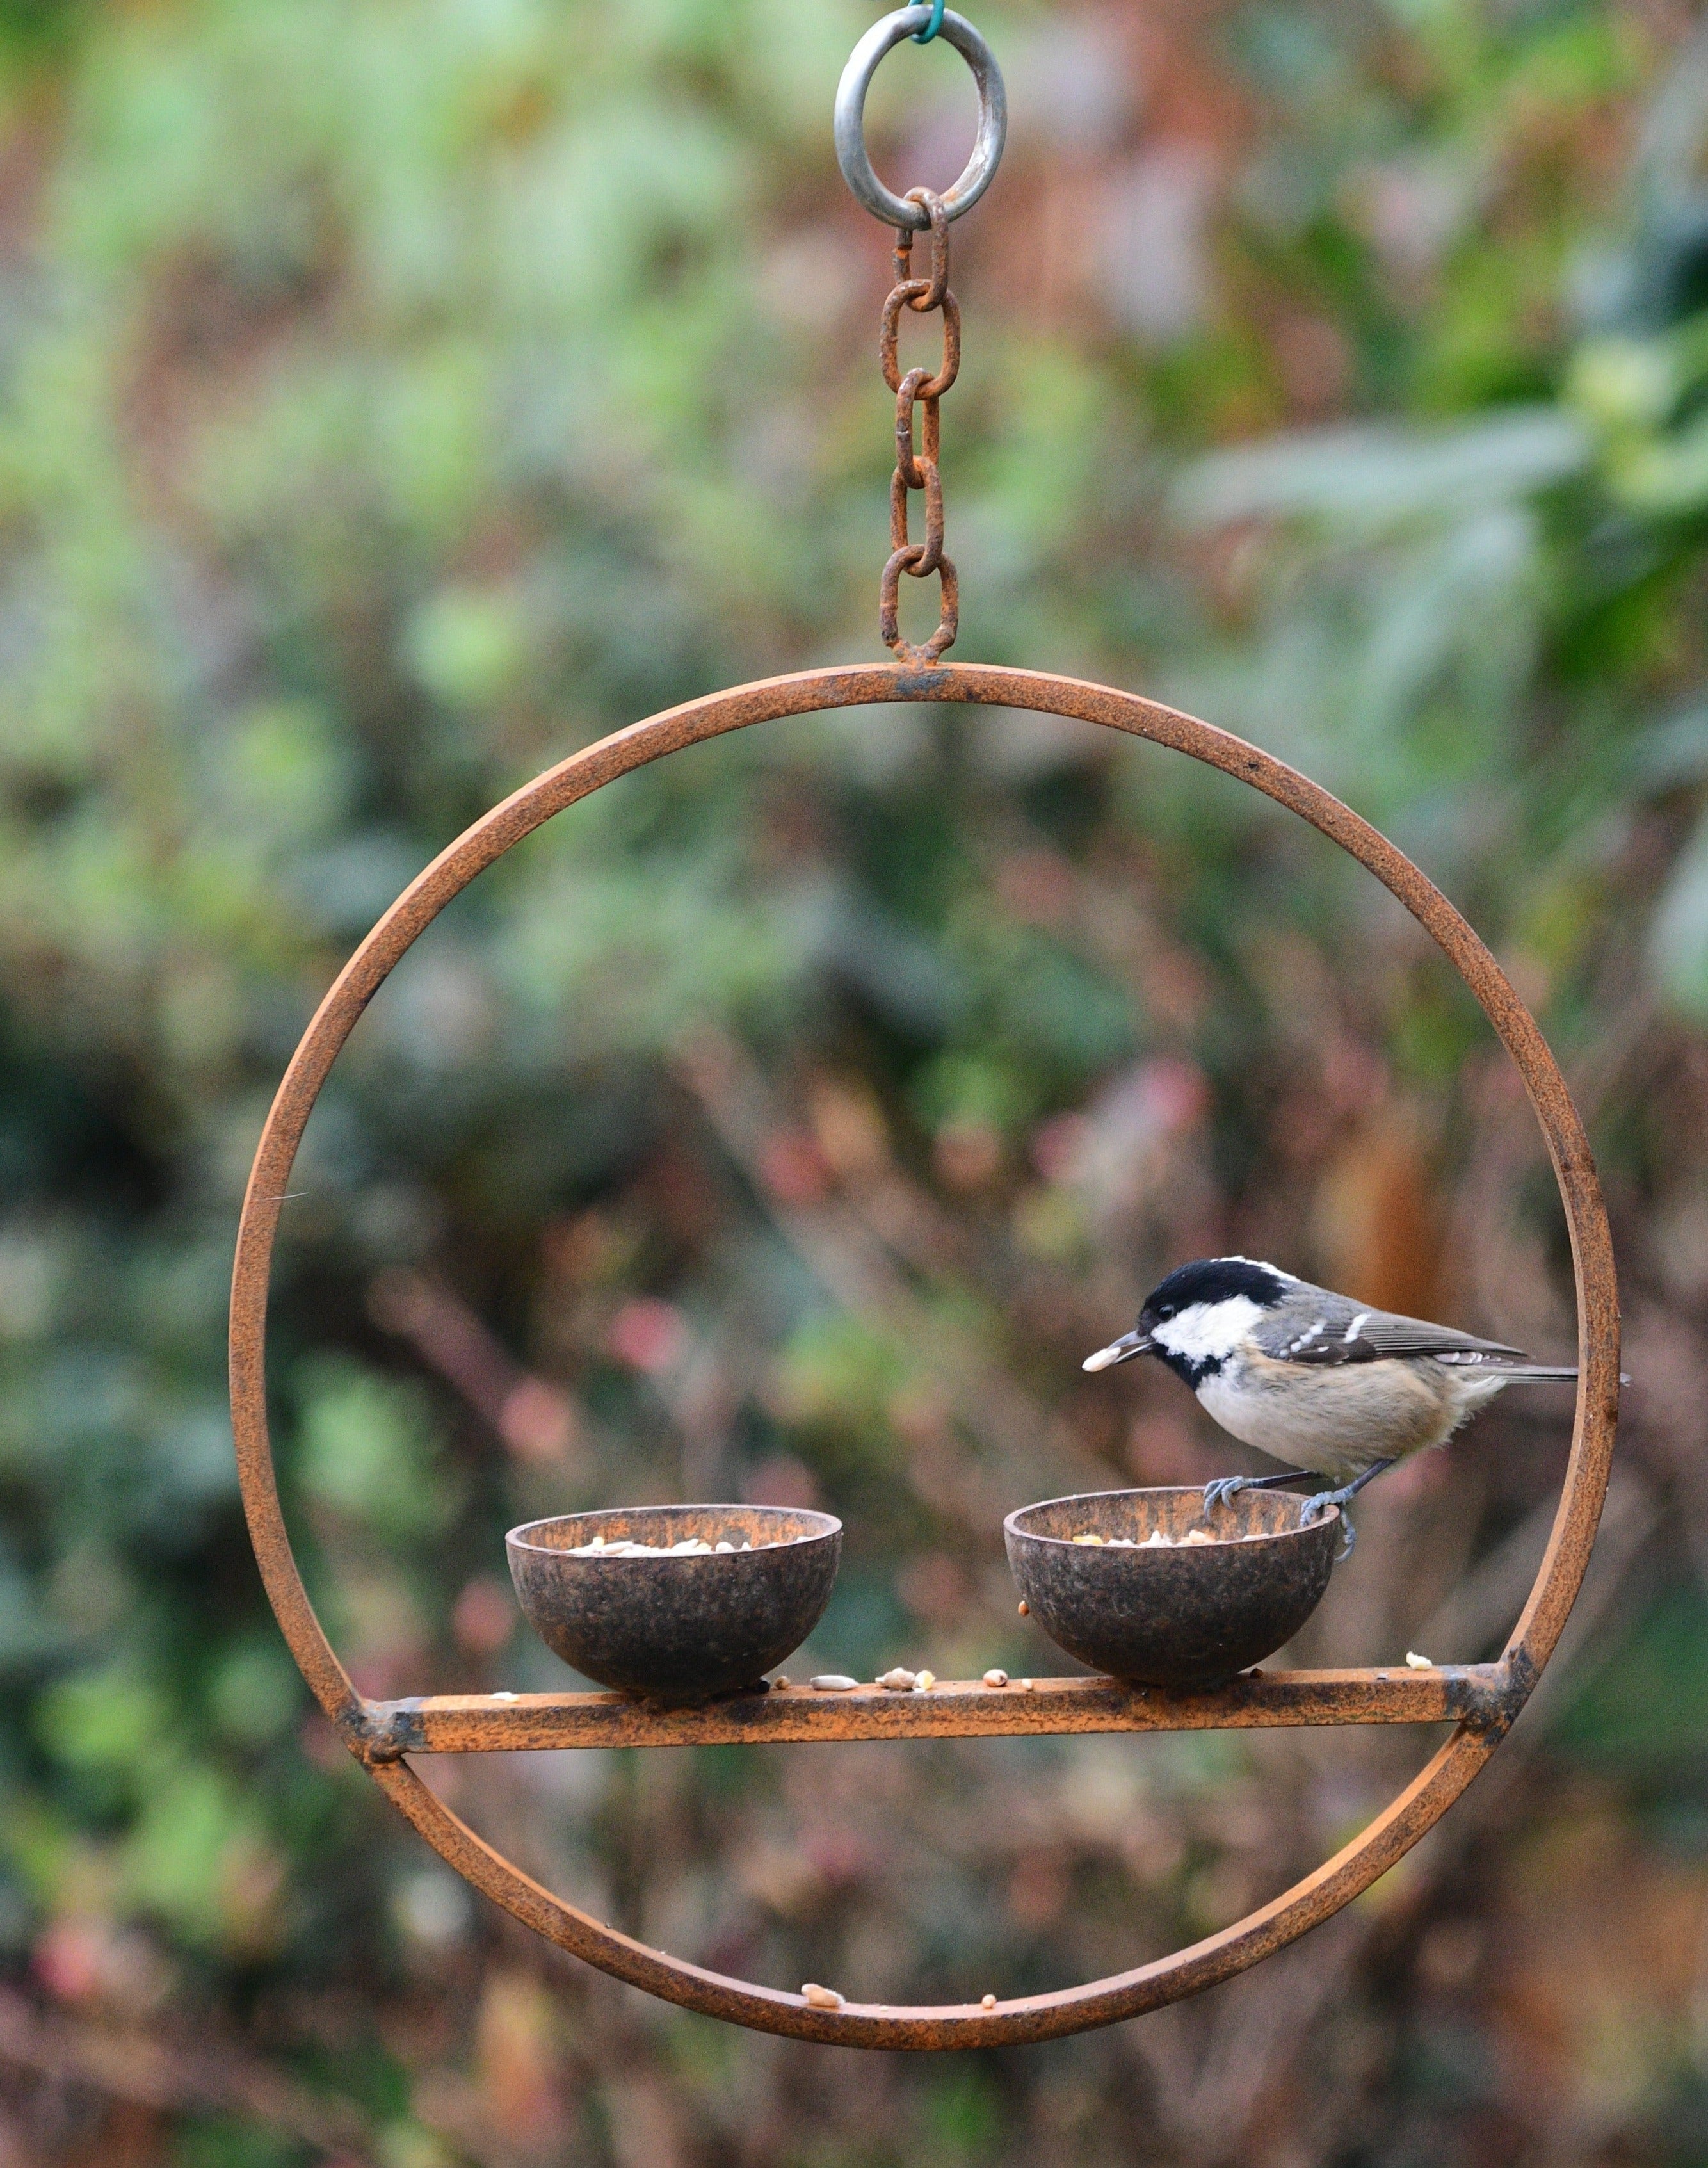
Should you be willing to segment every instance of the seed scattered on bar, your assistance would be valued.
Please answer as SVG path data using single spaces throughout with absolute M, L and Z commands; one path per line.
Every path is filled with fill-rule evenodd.
M 983 1682 L 987 1687 L 996 1688 L 1005 1687 L 1009 1682 L 1006 1671 L 998 1667 L 992 1667 L 983 1675 Z
M 1017 1607 L 1019 1615 L 1022 1617 L 1030 1616 L 1030 1607 L 1027 1602 L 1021 1600 L 1019 1603 Z
M 774 1676 L 771 1682 L 774 1688 L 786 1688 L 791 1683 L 787 1674 L 780 1672 Z
M 994 1994 L 987 1993 L 981 1999 L 981 2008 L 986 2011 L 993 2010 L 996 2004 L 996 1998 Z
M 894 1692 L 911 1691 L 915 1684 L 915 1675 L 911 1671 L 898 1666 L 878 1678 L 876 1682 L 879 1687 Z
M 1089 1546 L 1101 1546 L 1106 1539 L 1100 1534 L 1088 1533 L 1077 1535 L 1071 1539 L 1075 1545 Z
M 844 1999 L 839 1992 L 814 1983 L 804 1984 L 801 1992 L 803 1999 L 809 2007 L 825 2010 L 839 2010 L 843 2007 Z
M 1034 1682 L 1031 1677 L 1021 1679 L 1020 1684 L 1022 1691 L 1032 1692 L 1034 1688 Z
M 1201 1545 L 1209 1544 L 1214 1540 L 1207 1532 L 1198 1529 L 1192 1529 L 1188 1531 L 1181 1540 L 1183 1545 Z
M 1426 1655 L 1408 1650 L 1404 1660 L 1408 1668 L 1418 1670 L 1434 1668 L 1432 1660 Z
M 496 1690 L 490 1698 L 496 1701 L 510 1702 L 519 1698 L 513 1690 Z
M 853 1677 L 840 1674 L 814 1675 L 809 1682 L 812 1688 L 823 1692 L 841 1692 L 855 1690 L 858 1683 Z
M 928 1692 L 936 1682 L 935 1674 L 927 1668 L 915 1676 L 913 1691 Z

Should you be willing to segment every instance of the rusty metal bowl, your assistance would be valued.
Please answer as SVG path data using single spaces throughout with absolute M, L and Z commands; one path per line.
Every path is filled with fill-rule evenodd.
M 1313 1612 L 1328 1585 L 1340 1534 L 1338 1509 L 1301 1528 L 1299 1493 L 1244 1491 L 1222 1503 L 1207 1519 L 1199 1489 L 1157 1488 L 1068 1496 L 1021 1508 L 1006 1517 L 1003 1528 L 1013 1578 L 1033 1618 L 1055 1643 L 1081 1662 L 1116 1676 L 1164 1687 L 1202 1687 L 1219 1683 L 1259 1663 L 1288 1641 Z M 1172 1547 L 1107 1549 L 1111 1536 L 1143 1542 L 1158 1528 L 1174 1540 Z M 1207 1544 L 1180 1545 L 1189 1529 L 1210 1534 Z M 1073 1537 L 1101 1535 L 1105 1545 L 1078 1545 Z
M 538 1521 L 512 1529 L 505 1539 L 512 1579 L 523 1613 L 549 1648 L 576 1670 L 604 1686 L 684 1703 L 754 1684 L 800 1645 L 825 1612 L 838 1570 L 842 1530 L 839 1519 L 815 1512 L 745 1505 L 680 1505 L 591 1512 Z M 573 1550 L 597 1537 L 665 1546 L 692 1536 L 753 1546 L 745 1551 L 652 1557 L 576 1556 Z

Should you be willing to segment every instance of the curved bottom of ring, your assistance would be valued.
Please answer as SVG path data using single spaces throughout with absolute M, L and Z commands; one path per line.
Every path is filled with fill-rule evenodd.
M 1092 1983 L 995 2006 L 858 2005 L 827 2009 L 809 2005 L 799 1996 L 722 1975 L 649 1947 L 583 1914 L 526 1876 L 467 1827 L 404 1762 L 373 1767 L 370 1772 L 394 1804 L 457 1873 L 543 1937 L 608 1974 L 664 2000 L 751 2029 L 830 2045 L 926 2052 L 1038 2043 L 1107 2026 L 1189 1997 L 1239 1974 L 1327 1920 L 1394 1866 L 1465 1790 L 1494 1751 L 1498 1737 L 1461 1726 L 1405 1791 L 1360 1836 L 1309 1877 L 1235 1924 L 1164 1958 Z

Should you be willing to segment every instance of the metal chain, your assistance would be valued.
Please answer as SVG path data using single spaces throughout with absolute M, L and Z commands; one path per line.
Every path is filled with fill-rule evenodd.
M 897 396 L 895 434 L 898 460 L 891 485 L 891 550 L 880 584 L 880 630 L 883 640 L 901 660 L 915 664 L 933 664 L 955 640 L 958 621 L 958 585 L 955 566 L 944 552 L 944 511 L 939 469 L 939 400 L 954 384 L 960 360 L 960 312 L 949 284 L 948 217 L 943 202 L 928 189 L 915 189 L 907 198 L 926 210 L 931 238 L 931 275 L 926 279 L 912 277 L 913 230 L 898 228 L 894 259 L 897 282 L 883 304 L 878 352 L 885 383 Z M 899 580 L 903 571 L 917 579 L 937 572 L 941 584 L 940 624 L 927 640 L 917 646 L 903 639 L 899 626 Z M 915 313 L 942 311 L 942 363 L 935 375 L 922 367 L 900 373 L 898 354 L 900 311 L 904 306 Z M 926 539 L 917 543 L 910 537 L 908 497 L 911 491 L 925 497 Z M 922 424 L 915 435 L 915 407 L 923 407 Z

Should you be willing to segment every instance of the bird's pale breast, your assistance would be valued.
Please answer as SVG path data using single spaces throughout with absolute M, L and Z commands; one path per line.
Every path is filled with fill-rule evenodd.
M 1392 1359 L 1322 1369 L 1249 1353 L 1201 1381 L 1197 1398 L 1214 1420 L 1235 1437 L 1275 1458 L 1345 1482 L 1378 1460 L 1400 1458 L 1445 1440 L 1470 1411 L 1460 1380 L 1433 1360 Z

